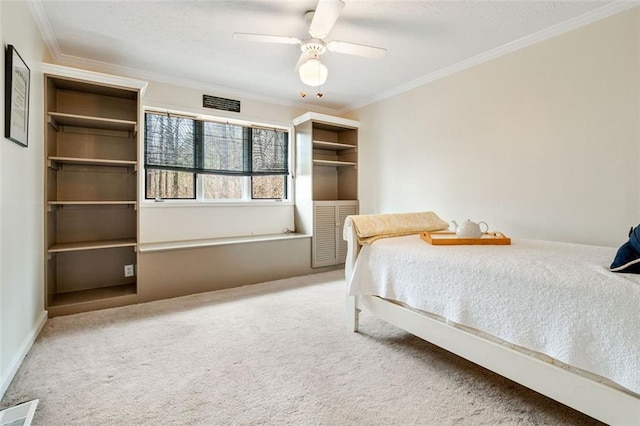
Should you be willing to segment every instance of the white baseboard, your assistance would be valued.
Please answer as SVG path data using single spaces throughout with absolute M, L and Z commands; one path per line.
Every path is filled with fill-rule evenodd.
M 5 393 L 18 370 L 22 362 L 28 353 L 45 324 L 48 317 L 48 313 L 45 309 L 41 314 L 30 333 L 27 335 L 19 349 L 12 359 L 3 375 L 0 379 L 0 400 L 4 395 Z

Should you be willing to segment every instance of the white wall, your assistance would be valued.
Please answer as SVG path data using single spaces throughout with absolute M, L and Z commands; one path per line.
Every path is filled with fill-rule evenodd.
M 416 89 L 359 109 L 348 115 L 361 121 L 359 182 L 362 213 L 433 210 L 446 220 L 485 220 L 493 228 L 513 237 L 535 238 L 615 246 L 626 240 L 628 228 L 640 222 L 640 69 L 639 7 L 446 77 Z
M 167 202 L 161 204 L 149 202 L 149 205 L 142 204 L 140 211 L 141 215 L 140 243 L 154 243 L 245 236 L 275 234 L 282 233 L 286 229 L 294 230 L 293 205 L 274 202 L 270 205 L 258 206 L 239 205 L 233 206 L 226 206 L 190 205 L 185 207 Z
M 14 45 L 31 70 L 30 105 L 28 147 L 24 148 L 5 138 L 0 143 L 0 330 L 0 396 L 2 395 L 45 320 L 43 277 L 44 264 L 43 245 L 43 116 L 43 93 L 42 74 L 38 68 L 42 61 L 48 59 L 45 46 L 24 1 L 0 2 L 1 31 L 3 48 L 8 44 Z M 4 130 L 4 119 L 0 125 Z M 4 71 L 4 54 L 2 68 Z

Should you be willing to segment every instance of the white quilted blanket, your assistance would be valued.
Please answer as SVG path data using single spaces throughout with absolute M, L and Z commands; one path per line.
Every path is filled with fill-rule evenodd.
M 532 240 L 512 240 L 511 246 L 432 246 L 422 241 L 418 235 L 381 239 L 368 246 L 363 246 L 356 263 L 348 291 L 349 295 L 374 295 L 402 302 L 415 308 L 440 315 L 454 322 L 481 330 L 514 344 L 546 354 L 560 361 L 605 377 L 636 393 L 640 393 L 640 275 L 611 273 L 608 269 L 617 249 L 611 248 Z

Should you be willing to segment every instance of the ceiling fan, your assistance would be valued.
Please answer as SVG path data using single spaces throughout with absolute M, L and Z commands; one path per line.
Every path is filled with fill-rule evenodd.
M 274 35 L 243 33 L 233 33 L 233 39 L 237 40 L 272 43 L 300 45 L 302 52 L 295 66 L 294 70 L 298 71 L 301 80 L 304 84 L 314 87 L 325 83 L 328 75 L 328 71 L 325 65 L 321 63 L 319 57 L 327 51 L 373 58 L 380 58 L 385 55 L 387 49 L 371 46 L 334 40 L 328 42 L 324 41 L 340 15 L 345 5 L 342 0 L 320 0 L 314 11 L 307 11 L 304 16 L 309 26 L 309 33 L 310 37 L 302 40 L 294 37 Z

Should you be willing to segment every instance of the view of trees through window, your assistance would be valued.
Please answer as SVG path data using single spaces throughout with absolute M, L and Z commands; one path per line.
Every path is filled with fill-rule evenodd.
M 286 176 L 256 176 L 252 178 L 252 198 L 257 199 L 286 199 Z
M 194 174 L 189 173 L 161 170 L 147 170 L 147 189 L 146 198 L 177 199 L 195 199 L 195 187 Z M 221 200 L 241 200 L 243 196 L 243 177 L 237 176 L 201 175 L 204 182 L 204 199 Z M 251 178 L 252 199 L 286 199 L 286 176 L 257 176 Z
M 285 199 L 287 195 L 288 153 L 288 132 L 274 129 L 266 129 L 173 116 L 165 114 L 147 113 L 145 127 L 146 198 L 232 200 L 265 199 Z
M 146 171 L 146 198 L 177 199 L 191 199 L 195 198 L 195 187 L 194 174 L 190 173 L 162 170 L 155 170 L 151 169 Z
M 243 177 L 237 176 L 205 175 L 203 175 L 204 183 L 204 199 L 226 199 L 231 200 L 243 198 Z

